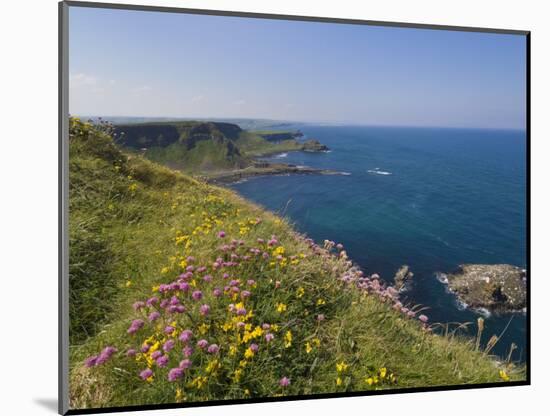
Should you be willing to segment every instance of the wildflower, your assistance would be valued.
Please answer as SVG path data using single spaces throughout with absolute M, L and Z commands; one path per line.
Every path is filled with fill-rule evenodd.
M 212 292 L 214 297 L 219 297 L 223 294 L 222 293 L 221 289 L 217 288 L 214 288 L 213 292 Z
M 158 303 L 159 301 L 160 300 L 156 297 L 151 297 L 146 301 L 146 305 L 148 306 L 152 306 Z
M 154 372 L 150 369 L 146 369 L 140 372 L 140 378 L 145 381 L 152 381 L 153 373 Z
M 271 342 L 274 338 L 274 335 L 272 333 L 268 333 L 265 335 L 265 339 L 267 343 Z
M 182 332 L 179 337 L 179 340 L 185 343 L 186 342 L 188 342 L 191 338 L 193 334 L 191 330 L 187 329 L 183 331 Z
M 161 351 L 156 350 L 151 353 L 151 357 L 154 361 L 155 360 L 163 355 Z
M 162 355 L 156 359 L 156 364 L 160 367 L 164 367 L 167 365 L 169 358 L 167 355 Z
M 197 342 L 197 346 L 202 349 L 205 349 L 208 345 L 208 341 L 204 339 L 202 339 Z
M 133 320 L 128 330 L 127 331 L 128 334 L 133 334 L 143 327 L 144 323 L 144 321 L 140 319 L 136 319 L 138 320 Z
M 193 349 L 191 346 L 185 346 L 182 351 L 184 356 L 187 357 L 191 356 L 192 355 L 194 350 Z
M 187 359 L 185 359 L 181 361 L 180 360 L 179 367 L 183 369 L 187 369 L 191 367 L 192 363 L 191 360 Z
M 282 387 L 286 387 L 290 385 L 290 379 L 285 376 L 279 380 L 279 385 Z
M 209 305 L 205 304 L 201 305 L 199 310 L 201 315 L 205 316 L 209 314 L 210 310 L 210 309 Z
M 324 314 L 320 314 L 316 316 L 318 317 L 316 318 L 318 322 L 324 321 L 325 317 Z
M 174 382 L 175 381 L 183 376 L 183 369 L 179 367 L 178 367 L 170 369 L 168 375 L 168 379 L 170 382 Z
M 216 344 L 212 344 L 207 348 L 208 353 L 213 354 L 217 354 L 219 351 L 219 346 Z
M 192 298 L 195 300 L 199 300 L 202 299 L 202 292 L 199 290 L 194 290 L 192 294 Z
M 380 368 L 379 373 L 381 378 L 383 379 L 385 378 L 387 373 L 387 369 L 385 367 L 381 367 L 383 368 Z
M 428 317 L 425 315 L 423 314 L 418 317 L 418 318 L 421 322 L 426 323 L 428 322 Z
M 205 275 L 204 277 L 203 275 L 203 280 L 206 282 L 211 282 L 213 279 L 214 278 L 210 275 Z
M 159 318 L 161 316 L 159 312 L 155 311 L 148 316 L 148 320 L 151 322 L 153 322 Z
M 87 358 L 85 361 L 85 366 L 88 368 L 90 368 L 96 365 L 97 360 L 98 356 L 96 355 L 97 356 L 92 356 Z
M 312 350 L 314 348 L 312 348 L 310 343 L 308 342 L 306 342 L 305 345 L 305 350 L 308 355 Z
M 244 298 L 250 297 L 251 293 L 250 291 L 245 290 L 241 292 L 241 297 Z
M 349 366 L 349 365 L 343 361 L 341 362 L 336 364 L 336 369 L 338 373 L 341 373 L 346 371 Z
M 337 377 L 336 381 L 336 385 L 339 386 L 342 384 L 342 380 L 341 377 Z
M 174 348 L 175 344 L 176 343 L 172 340 L 167 340 L 163 346 L 163 350 L 166 352 L 169 352 Z
M 126 354 L 128 358 L 129 357 L 135 357 L 137 352 L 135 349 L 129 349 Z
M 302 287 L 299 287 L 296 292 L 297 297 L 300 298 L 304 295 L 305 291 L 306 290 Z
M 259 348 L 259 346 L 257 344 L 253 343 L 251 343 L 249 349 L 250 347 L 251 351 L 255 353 L 258 352 Z
M 250 347 L 246 349 L 244 356 L 247 359 L 249 359 L 253 357 L 255 353 Z
M 142 301 L 138 301 L 133 304 L 133 309 L 137 311 L 144 307 L 145 305 L 146 304 Z
M 218 238 L 224 238 L 226 235 L 227 234 L 223 231 L 220 231 L 218 234 Z
M 277 312 L 282 313 L 286 311 L 287 310 L 287 306 L 283 303 L 278 303 L 276 308 L 277 310 Z
M 323 305 L 327 302 L 321 298 L 319 298 L 316 303 L 318 306 Z
M 506 381 L 506 382 L 510 380 L 510 378 L 506 372 L 505 370 L 500 370 L 499 373 L 500 378 L 504 381 Z
M 293 340 L 292 333 L 290 330 L 288 330 L 285 335 L 285 348 L 289 348 L 292 344 L 292 338 Z

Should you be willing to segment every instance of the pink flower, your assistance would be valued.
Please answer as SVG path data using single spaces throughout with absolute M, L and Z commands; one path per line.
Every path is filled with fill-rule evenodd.
M 218 233 L 218 237 L 220 238 L 224 238 L 226 235 L 227 234 L 223 231 L 221 231 Z
M 274 338 L 274 335 L 272 333 L 268 333 L 265 335 L 265 339 L 267 343 L 271 342 Z
M 187 369 L 191 367 L 192 363 L 191 360 L 187 359 L 184 359 L 179 363 L 179 367 L 183 369 Z
M 159 312 L 155 311 L 148 316 L 148 320 L 151 322 L 153 322 L 159 318 L 161 316 Z
M 142 371 L 141 371 L 139 376 L 142 380 L 146 380 L 153 376 L 153 371 L 150 369 L 146 369 Z
M 219 351 L 219 346 L 216 344 L 212 344 L 207 348 L 208 353 L 213 354 L 217 354 Z
M 167 340 L 163 346 L 163 350 L 166 352 L 169 352 L 174 348 L 175 344 L 176 343 L 172 340 Z
M 160 367 L 164 367 L 167 365 L 169 358 L 167 355 L 162 355 L 162 356 L 157 358 L 156 360 L 156 364 Z
M 422 322 L 425 323 L 429 322 L 428 321 L 428 317 L 426 315 L 422 314 L 417 318 Z
M 168 379 L 170 382 L 174 382 L 175 381 L 183 376 L 184 371 L 182 368 L 178 367 L 170 369 L 170 370 L 168 374 Z
M 187 357 L 191 356 L 192 355 L 194 351 L 192 347 L 190 346 L 185 346 L 182 351 L 184 356 Z
M 255 353 L 258 352 L 259 348 L 258 344 L 252 343 L 249 347 L 251 351 Z
M 219 297 L 223 294 L 222 293 L 221 289 L 217 288 L 214 288 L 213 292 L 212 292 L 214 297 Z
M 137 311 L 138 310 L 139 310 L 145 306 L 145 303 L 142 301 L 138 301 L 133 304 L 133 309 Z
M 168 325 L 168 326 L 165 327 L 164 332 L 169 335 L 173 333 L 175 329 L 173 326 Z
M 203 280 L 206 282 L 211 282 L 213 279 L 214 278 L 210 275 L 205 275 L 204 277 L 203 275 Z
M 283 387 L 286 387 L 290 385 L 290 379 L 285 376 L 286 377 L 281 378 L 279 382 L 279 385 Z
M 208 341 L 204 339 L 202 339 L 197 342 L 197 346 L 202 349 L 205 349 L 208 345 Z
M 193 334 L 191 330 L 187 329 L 183 331 L 182 332 L 179 337 L 179 340 L 183 342 L 188 342 L 191 338 Z
M 205 316 L 209 314 L 210 310 L 210 309 L 209 305 L 205 304 L 201 305 L 199 310 L 201 315 Z
M 199 290 L 194 290 L 192 294 L 192 298 L 195 300 L 199 300 L 202 299 L 202 292 Z

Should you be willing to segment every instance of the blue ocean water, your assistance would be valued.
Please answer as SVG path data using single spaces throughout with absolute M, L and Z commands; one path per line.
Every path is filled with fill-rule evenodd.
M 507 263 L 526 268 L 526 137 L 523 131 L 507 130 L 334 126 L 297 126 L 310 138 L 316 138 L 332 150 L 327 153 L 294 152 L 269 158 L 282 162 L 341 171 L 349 175 L 299 175 L 259 177 L 231 185 L 243 196 L 289 218 L 297 228 L 319 242 L 328 239 L 343 243 L 350 257 L 367 272 L 379 274 L 389 282 L 401 265 L 408 264 L 414 273 L 413 287 L 406 295 L 409 302 L 426 306 L 430 322 L 474 322 L 479 315 L 469 310 L 460 310 L 455 299 L 435 277 L 435 272 L 451 272 L 461 263 Z M 491 315 L 485 322 L 485 340 L 493 334 L 498 335 L 510 324 L 493 352 L 505 357 L 513 341 L 519 347 L 513 358 L 525 360 L 526 320 L 524 313 Z

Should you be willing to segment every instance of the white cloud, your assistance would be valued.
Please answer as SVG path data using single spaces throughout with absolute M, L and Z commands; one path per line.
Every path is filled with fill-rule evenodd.
M 198 102 L 203 101 L 205 97 L 202 95 L 196 95 L 191 98 L 191 102 L 195 103 Z

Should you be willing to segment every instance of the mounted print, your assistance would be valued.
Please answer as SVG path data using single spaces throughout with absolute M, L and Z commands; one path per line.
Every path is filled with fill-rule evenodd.
M 85 413 L 520 385 L 529 384 L 529 32 L 489 29 L 77 2 L 60 2 L 60 413 Z

